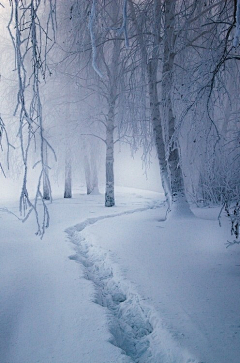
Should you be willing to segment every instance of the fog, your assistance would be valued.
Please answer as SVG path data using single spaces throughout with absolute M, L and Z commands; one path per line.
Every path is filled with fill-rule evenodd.
M 151 160 L 146 166 L 142 160 L 142 151 L 140 150 L 132 155 L 130 148 L 127 146 L 122 145 L 121 149 L 116 145 L 115 162 L 115 186 L 126 187 L 155 191 L 162 193 L 163 191 L 161 184 L 160 174 L 158 160 L 156 156 L 151 158 Z M 21 172 L 13 176 L 10 172 L 6 177 L 2 174 L 0 176 L 0 182 L 2 191 L 1 196 L 1 201 L 14 200 L 19 199 L 22 187 L 22 180 L 23 176 Z M 64 193 L 64 176 L 62 172 L 58 176 L 57 167 L 57 163 L 50 172 L 52 184 L 51 182 L 53 198 L 62 197 Z M 83 166 L 73 173 L 75 177 L 72 185 L 73 191 L 73 198 L 80 193 L 86 193 L 86 184 Z M 99 165 L 99 189 L 100 193 L 105 193 L 105 173 L 104 166 Z M 29 179 L 29 191 L 32 196 L 34 195 L 36 183 L 36 178 Z
M 0 7 L 1 32 L 0 53 L 0 126 L 2 199 L 20 198 L 20 207 L 33 209 L 37 216 L 38 202 L 44 206 L 45 201 L 60 196 L 70 198 L 79 193 L 105 193 L 105 207 L 115 206 L 115 186 L 122 186 L 163 192 L 168 198 L 169 205 L 183 204 L 190 212 L 190 203 L 209 205 L 221 204 L 227 208 L 229 216 L 236 216 L 239 196 L 239 81 L 239 35 L 232 23 L 234 8 L 231 2 L 206 3 L 198 2 L 157 2 L 157 9 L 152 2 L 142 1 L 140 8 L 137 2 L 112 2 L 78 1 L 64 2 L 44 1 L 35 2 L 30 0 L 25 3 L 4 1 Z M 209 17 L 214 19 L 210 26 Z
M 115 174 L 116 185 L 136 188 L 150 190 L 159 192 L 163 192 L 161 184 L 159 165 L 157 157 L 152 157 L 151 163 L 145 166 L 142 160 L 142 154 L 140 150 L 134 155 L 132 157 L 129 148 L 121 148 L 121 151 L 116 152 L 116 166 L 117 166 Z

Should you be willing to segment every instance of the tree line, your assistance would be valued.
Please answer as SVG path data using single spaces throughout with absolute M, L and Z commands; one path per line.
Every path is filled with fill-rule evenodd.
M 10 12 L 8 27 L 15 53 L 15 70 L 18 87 L 15 115 L 18 119 L 18 131 L 24 171 L 20 209 L 26 217 L 34 211 L 38 225 L 38 232 L 41 236 L 49 223 L 49 217 L 46 200 L 51 200 L 51 184 L 49 174 L 51 160 L 60 156 L 64 160 L 65 176 L 64 198 L 72 197 L 72 162 L 77 149 L 81 150 L 81 162 L 84 166 L 88 194 L 98 190 L 97 165 L 99 161 L 99 150 L 104 153 L 106 177 L 105 207 L 115 206 L 114 185 L 114 150 L 117 142 L 130 144 L 132 150 L 143 149 L 143 159 L 147 160 L 154 148 L 158 156 L 161 178 L 169 213 L 191 215 L 190 203 L 196 203 L 199 207 L 220 204 L 231 220 L 232 233 L 238 240 L 240 219 L 239 190 L 240 165 L 239 160 L 240 133 L 239 112 L 239 72 L 240 2 L 236 0 L 173 0 L 73 0 L 67 1 L 13 0 L 3 4 Z M 35 196 L 32 200 L 28 192 L 28 172 L 33 165 L 38 175 Z M 5 121 L 1 119 L 1 136 L 6 150 L 10 144 L 7 138 Z M 39 217 L 39 198 L 43 209 L 43 219 Z M 53 113 L 58 120 L 58 129 L 53 127 Z

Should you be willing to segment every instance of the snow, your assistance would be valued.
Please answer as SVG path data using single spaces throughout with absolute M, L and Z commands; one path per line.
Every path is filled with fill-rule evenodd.
M 239 245 L 227 249 L 225 244 L 229 238 L 229 224 L 223 217 L 221 229 L 217 222 L 218 208 L 193 209 L 195 217 L 173 218 L 164 221 L 166 209 L 163 204 L 163 195 L 155 192 L 119 187 L 116 197 L 116 207 L 104 208 L 104 195 L 79 195 L 70 200 L 57 198 L 50 205 L 51 225 L 42 241 L 34 235 L 35 228 L 34 219 L 23 224 L 12 215 L 1 210 L 0 251 L 0 363 L 7 363 L 111 363 L 115 362 L 164 363 L 198 362 L 211 363 L 239 363 L 240 349 L 240 283 Z M 17 212 L 17 203 L 12 201 L 4 203 L 12 212 Z

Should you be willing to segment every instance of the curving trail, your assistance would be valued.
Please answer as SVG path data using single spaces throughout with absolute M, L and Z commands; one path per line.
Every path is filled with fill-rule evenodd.
M 88 242 L 84 236 L 84 229 L 104 219 L 110 218 L 114 218 L 128 214 L 140 212 L 159 207 L 159 204 L 111 215 L 102 216 L 97 218 L 90 218 L 79 224 L 66 230 L 70 240 L 75 246 L 76 253 L 68 258 L 81 264 L 84 268 L 84 277 L 89 280 L 94 284 L 95 292 L 93 299 L 95 303 L 103 307 L 108 320 L 109 330 L 112 336 L 110 343 L 122 350 L 121 362 L 132 363 L 183 363 L 198 362 L 188 354 L 188 352 L 177 346 L 177 344 L 166 330 L 162 326 L 160 319 L 154 308 L 146 304 L 144 300 L 135 290 L 134 285 L 127 281 L 121 273 L 118 265 L 112 261 L 110 253 L 97 246 L 95 246 Z

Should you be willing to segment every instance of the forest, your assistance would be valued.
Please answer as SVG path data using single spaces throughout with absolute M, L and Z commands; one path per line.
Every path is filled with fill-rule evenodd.
M 221 204 L 232 222 L 232 233 L 237 239 L 239 235 L 239 129 L 238 111 L 239 13 L 236 1 L 127 1 L 118 2 L 74 1 L 69 2 L 39 1 L 13 1 L 2 3 L 2 11 L 8 26 L 2 22 L 2 109 L 1 116 L 2 172 L 4 176 L 12 166 L 11 158 L 19 158 L 19 168 L 23 175 L 23 180 L 20 201 L 20 211 L 26 218 L 31 212 L 35 213 L 38 225 L 38 232 L 41 236 L 50 222 L 45 201 L 51 199 L 51 168 L 65 169 L 65 183 L 64 198 L 71 198 L 72 163 L 84 165 L 87 193 L 91 194 L 98 186 L 97 164 L 104 163 L 106 172 L 105 206 L 110 207 L 115 204 L 114 189 L 114 145 L 118 143 L 129 144 L 132 153 L 141 148 L 144 166 L 151 162 L 152 154 L 157 153 L 162 185 L 169 210 L 183 210 L 190 213 L 189 202 L 201 206 Z M 33 177 L 35 185 L 33 201 L 29 196 L 28 178 L 32 182 Z M 43 220 L 39 220 L 37 199 L 41 199 L 44 212 Z M 10 107 L 6 96 L 6 91 L 11 101 Z M 78 153 L 78 160 L 73 159 Z
M 240 101 L 240 0 L 0 0 L 0 138 L 1 150 L 0 167 L 2 190 L 0 211 L 2 222 L 1 242 L 3 250 L 2 260 L 6 261 L 21 248 L 28 251 L 23 262 L 27 267 L 33 253 L 36 262 L 38 253 L 42 260 L 49 254 L 56 261 L 57 247 L 49 240 L 64 239 L 59 230 L 66 234 L 77 255 L 71 255 L 62 240 L 59 255 L 69 256 L 68 263 L 79 262 L 75 267 L 69 267 L 69 277 L 77 275 L 75 269 L 79 268 L 92 284 L 90 288 L 93 303 L 106 307 L 110 312 L 109 334 L 102 327 L 104 339 L 122 351 L 120 359 L 109 347 L 103 349 L 106 354 L 100 357 L 96 347 L 96 356 L 60 354 L 62 348 L 58 346 L 52 358 L 52 348 L 35 348 L 44 335 L 37 322 L 36 342 L 30 343 L 26 353 L 22 348 L 29 338 L 25 330 L 22 338 L 16 338 L 10 345 L 6 331 L 10 330 L 14 308 L 10 308 L 9 319 L 3 307 L 0 317 L 0 361 L 4 363 L 33 363 L 37 362 L 78 363 L 125 362 L 154 363 L 194 362 L 201 363 L 239 363 L 239 347 L 230 344 L 211 331 L 206 334 L 199 348 L 193 348 L 198 335 L 187 320 L 180 326 L 170 327 L 171 315 L 178 314 L 179 321 L 184 320 L 172 300 L 165 296 L 163 304 L 172 306 L 162 323 L 154 323 L 165 311 L 153 302 L 159 300 L 154 294 L 158 287 L 149 288 L 144 276 L 135 278 L 133 271 L 152 268 L 153 281 L 171 294 L 174 289 L 168 276 L 174 273 L 176 266 L 170 271 L 164 258 L 182 266 L 178 260 L 179 254 L 190 270 L 192 258 L 205 260 L 218 266 L 226 264 L 229 278 L 214 273 L 216 284 L 205 288 L 213 291 L 210 312 L 211 317 L 219 291 L 227 290 L 234 285 L 219 314 L 224 314 L 231 304 L 234 323 L 230 324 L 227 316 L 225 324 L 240 333 L 236 317 L 240 293 L 237 283 L 239 272 L 234 283 L 230 271 L 232 264 L 239 267 L 240 221 Z M 139 261 L 130 258 L 128 265 L 123 266 L 128 247 L 121 241 L 130 238 L 133 248 L 138 250 L 137 241 L 147 232 Z M 201 290 L 201 285 L 190 297 L 189 316 L 197 315 L 194 300 L 200 291 L 206 296 L 206 290 Z M 197 279 L 188 283 L 193 287 L 198 278 L 212 280 L 211 274 L 205 276 L 200 267 L 192 272 Z M 133 332 L 126 327 L 127 321 L 139 310 L 142 319 L 132 322 Z M 151 231 L 151 226 L 141 229 L 151 218 L 159 223 L 157 232 Z M 165 245 L 151 250 L 151 237 L 156 242 L 165 238 Z M 142 295 L 156 311 L 138 305 Z M 121 286 L 129 267 L 126 278 L 140 288 Z M 207 334 L 213 334 L 216 339 L 205 351 Z M 104 278 L 110 268 L 115 278 L 105 285 Z M 153 260 L 144 265 L 141 255 L 147 256 L 150 250 Z M 231 352 L 219 353 L 219 346 L 230 345 Z M 0 301 L 7 306 L 12 299 L 0 295 Z M 170 244 L 178 237 L 183 247 Z M 186 236 L 198 240 L 194 248 Z M 104 249 L 113 251 L 114 257 L 104 254 Z M 95 319 L 103 326 L 102 318 L 100 312 Z M 11 240 L 10 248 L 6 247 L 4 240 Z M 90 347 L 89 343 L 81 342 L 80 347 Z M 159 260 L 165 266 L 159 273 Z M 150 321 L 145 319 L 150 310 L 152 315 Z M 156 348 L 163 335 L 163 346 Z M 29 241 L 25 247 L 22 241 L 25 237 Z M 180 341 L 181 348 L 175 346 L 175 340 Z M 6 266 L 7 279 L 12 275 Z M 174 347 L 169 355 L 166 346 Z M 197 255 L 197 251 L 203 248 L 205 253 Z M 120 271 L 116 264 L 119 257 Z M 31 314 L 24 321 L 31 321 Z M 132 177 L 131 184 L 125 181 Z M 40 270 L 45 270 L 43 261 Z M 78 336 L 78 326 L 74 331 Z

